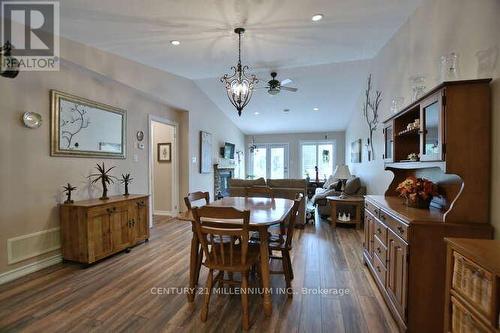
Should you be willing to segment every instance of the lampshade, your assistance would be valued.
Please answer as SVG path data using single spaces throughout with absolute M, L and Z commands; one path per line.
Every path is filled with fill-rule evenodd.
M 349 179 L 351 176 L 351 174 L 348 166 L 346 165 L 338 165 L 335 170 L 333 176 L 338 179 L 345 180 Z

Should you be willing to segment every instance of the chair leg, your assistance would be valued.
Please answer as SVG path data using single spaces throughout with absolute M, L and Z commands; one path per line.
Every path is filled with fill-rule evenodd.
M 293 267 L 291 261 L 290 254 L 287 250 L 286 255 L 286 259 L 288 263 L 290 272 L 290 279 L 293 280 L 294 278 Z
M 207 277 L 206 286 L 206 292 L 204 302 L 201 313 L 201 321 L 204 322 L 207 320 L 208 310 L 210 300 L 211 292 L 212 294 L 213 280 L 213 269 L 210 269 Z
M 289 299 L 293 297 L 293 295 L 291 291 L 291 281 L 289 261 L 287 260 L 287 256 L 286 251 L 282 251 L 282 265 L 285 278 L 286 286 Z
M 248 330 L 250 325 L 249 324 L 248 300 L 248 272 L 242 272 L 241 292 L 242 314 L 242 326 L 243 330 Z
M 204 255 L 203 249 L 202 249 L 200 245 L 199 253 L 198 253 L 197 270 L 196 280 L 198 283 L 199 277 L 199 276 L 203 259 Z

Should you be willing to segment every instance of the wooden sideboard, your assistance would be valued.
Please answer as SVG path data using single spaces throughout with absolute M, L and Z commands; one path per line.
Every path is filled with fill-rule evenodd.
M 114 196 L 106 200 L 95 199 L 60 205 L 61 234 L 63 259 L 88 264 L 92 263 L 116 253 L 127 249 L 142 241 L 147 241 L 149 237 L 149 229 L 148 220 L 149 212 L 148 195 L 131 195 L 127 196 Z
M 487 224 L 443 223 L 443 212 L 434 208 L 428 210 L 406 207 L 401 198 L 368 195 L 365 199 L 365 220 L 364 259 L 399 327 L 401 332 L 443 332 L 443 311 L 445 283 L 446 251 L 444 237 L 492 238 L 493 228 Z
M 446 288 L 444 314 L 444 332 L 481 332 L 496 333 L 500 332 L 500 240 L 485 240 L 469 239 L 447 238 L 447 259 Z

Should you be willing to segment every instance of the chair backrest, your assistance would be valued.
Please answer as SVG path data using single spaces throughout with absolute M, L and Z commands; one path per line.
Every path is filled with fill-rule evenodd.
M 272 189 L 266 186 L 250 186 L 252 187 L 247 187 L 245 190 L 245 196 L 248 197 L 265 197 L 269 198 L 274 199 L 274 193 Z
M 302 201 L 304 196 L 302 193 L 298 193 L 294 202 L 288 222 L 287 235 L 285 244 L 287 248 L 291 248 L 292 244 L 295 223 L 297 219 L 299 207 Z
M 215 207 L 205 206 L 198 208 L 196 207 L 192 209 L 194 219 L 193 223 L 206 258 L 206 265 L 213 268 L 232 267 L 239 265 L 245 265 L 247 261 L 249 236 L 249 228 L 250 210 L 241 211 L 231 207 Z M 237 246 L 240 250 L 240 258 L 235 251 Z M 230 239 L 231 241 L 224 240 Z
M 204 199 L 207 206 L 210 202 L 210 197 L 209 192 L 205 192 L 197 191 L 198 192 L 189 193 L 184 199 L 187 208 L 190 210 L 192 209 L 192 203 L 199 200 L 203 200 Z

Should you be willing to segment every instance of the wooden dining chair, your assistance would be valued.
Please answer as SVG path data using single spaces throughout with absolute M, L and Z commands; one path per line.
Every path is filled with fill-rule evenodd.
M 274 199 L 274 193 L 272 189 L 266 186 L 253 186 L 249 187 L 245 187 L 245 196 L 248 197 L 264 197 Z
M 280 226 L 280 237 L 271 237 L 269 240 L 270 258 L 280 260 L 282 261 L 282 271 L 270 271 L 271 274 L 284 274 L 286 285 L 287 290 L 290 290 L 291 286 L 291 280 L 293 280 L 293 270 L 291 260 L 290 252 L 292 249 L 292 242 L 295 228 L 294 227 L 298 214 L 298 210 L 303 199 L 303 193 L 298 193 L 291 210 L 287 226 L 284 222 Z M 282 253 L 278 256 L 274 255 L 274 251 Z M 287 297 L 292 298 L 293 294 L 289 292 Z
M 200 200 L 205 200 L 205 204 L 209 205 L 210 201 L 210 197 L 209 192 L 205 192 L 197 191 L 198 192 L 188 193 L 188 194 L 184 199 L 184 201 L 188 210 L 192 210 L 192 203 Z
M 250 211 L 241 211 L 231 207 L 214 207 L 207 206 L 199 208 L 193 208 L 194 225 L 206 259 L 203 263 L 209 270 L 206 285 L 205 297 L 203 307 L 201 311 L 201 322 L 207 321 L 209 303 L 214 283 L 221 280 L 225 283 L 232 285 L 241 285 L 242 321 L 242 326 L 244 330 L 248 330 L 250 326 L 248 306 L 248 284 L 249 272 L 252 266 L 259 264 L 259 247 L 249 243 L 249 227 Z M 237 272 L 241 273 L 241 281 L 236 281 L 232 277 L 224 281 L 224 271 L 233 273 Z M 215 241 L 226 237 L 237 240 L 234 242 Z M 217 275 L 214 278 L 214 271 L 218 271 Z

